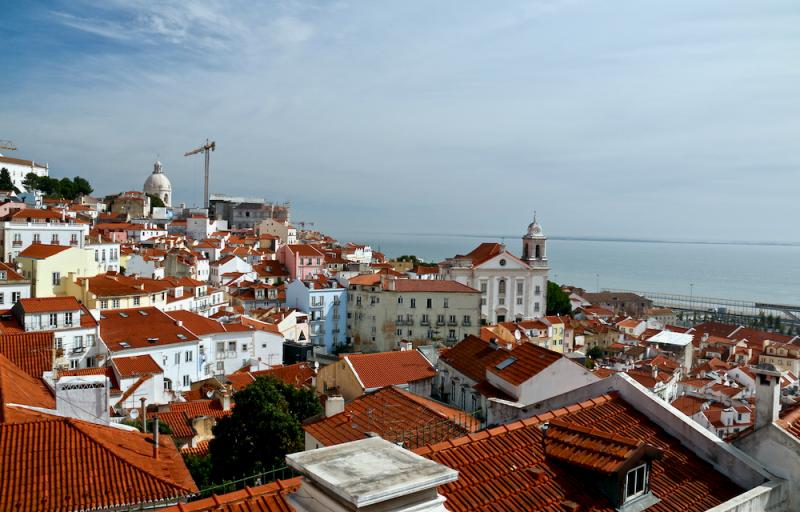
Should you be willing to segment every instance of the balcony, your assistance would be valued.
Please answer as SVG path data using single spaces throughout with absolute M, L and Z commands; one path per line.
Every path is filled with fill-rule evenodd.
M 74 346 L 71 352 L 73 354 L 77 354 L 82 353 L 86 351 L 86 347 L 82 346 L 76 346 L 75 348 Z
M 421 326 L 430 326 L 431 324 L 430 320 L 423 319 L 420 323 Z
M 463 323 L 462 321 L 462 326 L 467 327 L 471 327 L 471 322 L 469 321 L 464 321 Z
M 444 319 L 437 319 L 436 326 L 441 327 L 445 325 L 445 323 Z
M 12 247 L 21 247 L 23 243 L 22 241 L 21 241 L 14 240 L 12 243 Z
M 70 241 L 70 245 L 72 246 L 76 246 L 80 244 L 79 243 L 77 239 L 74 239 Z
M 454 319 L 449 319 L 447 325 L 450 326 L 457 326 L 458 324 L 456 320 Z

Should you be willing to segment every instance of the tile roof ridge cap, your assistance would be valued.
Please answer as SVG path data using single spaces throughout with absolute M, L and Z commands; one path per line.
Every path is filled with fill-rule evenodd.
M 158 480 L 167 485 L 180 490 L 186 494 L 190 494 L 191 490 L 165 478 L 144 469 L 139 465 L 130 462 L 127 458 L 120 456 L 113 446 L 110 446 L 103 441 L 94 436 L 92 436 L 81 428 L 81 425 L 91 428 L 99 428 L 103 427 L 110 428 L 101 424 L 97 424 L 73 418 L 63 418 L 70 427 L 85 437 L 91 442 L 97 445 L 102 449 L 108 452 L 110 456 L 124 464 L 129 466 L 137 472 Z M 136 432 L 143 437 L 147 437 L 147 435 L 140 432 Z M 161 436 L 161 440 L 169 436 Z
M 589 435 L 602 438 L 611 441 L 635 447 L 645 444 L 644 441 L 629 437 L 604 431 L 594 428 L 567 421 L 563 419 L 555 418 L 549 422 L 551 426 L 555 426 L 580 432 Z

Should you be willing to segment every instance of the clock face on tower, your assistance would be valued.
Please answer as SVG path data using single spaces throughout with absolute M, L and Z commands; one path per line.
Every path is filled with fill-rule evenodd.
M 499 260 L 500 267 L 501 266 L 505 266 L 506 264 L 506 260 L 504 259 L 503 259 Z
M 532 233 L 536 235 L 541 234 L 542 231 L 540 226 L 537 225 L 533 227 L 532 232 Z

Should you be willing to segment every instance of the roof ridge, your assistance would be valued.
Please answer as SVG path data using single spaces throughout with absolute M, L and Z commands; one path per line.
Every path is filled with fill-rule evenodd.
M 129 461 L 120 455 L 103 441 L 95 437 L 90 435 L 79 426 L 83 423 L 88 423 L 93 426 L 104 427 L 100 424 L 93 424 L 72 418 L 61 418 L 52 421 L 62 421 L 66 423 L 73 429 L 81 435 L 107 452 L 113 457 L 126 465 L 131 467 L 137 472 L 146 475 L 159 481 L 166 485 L 180 490 L 186 494 L 190 494 L 191 490 L 144 469 L 140 466 Z M 114 427 L 105 427 L 109 429 Z

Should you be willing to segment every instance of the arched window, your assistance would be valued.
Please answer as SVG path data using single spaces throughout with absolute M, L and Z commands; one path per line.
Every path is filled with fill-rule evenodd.
M 165 193 L 163 197 L 163 201 L 166 205 L 169 201 L 168 194 Z
M 535 257 L 536 259 L 540 259 L 541 257 L 541 246 L 537 244 L 535 247 Z
M 506 283 L 505 279 L 501 279 L 498 284 L 498 293 L 501 295 L 505 295 L 506 291 Z

